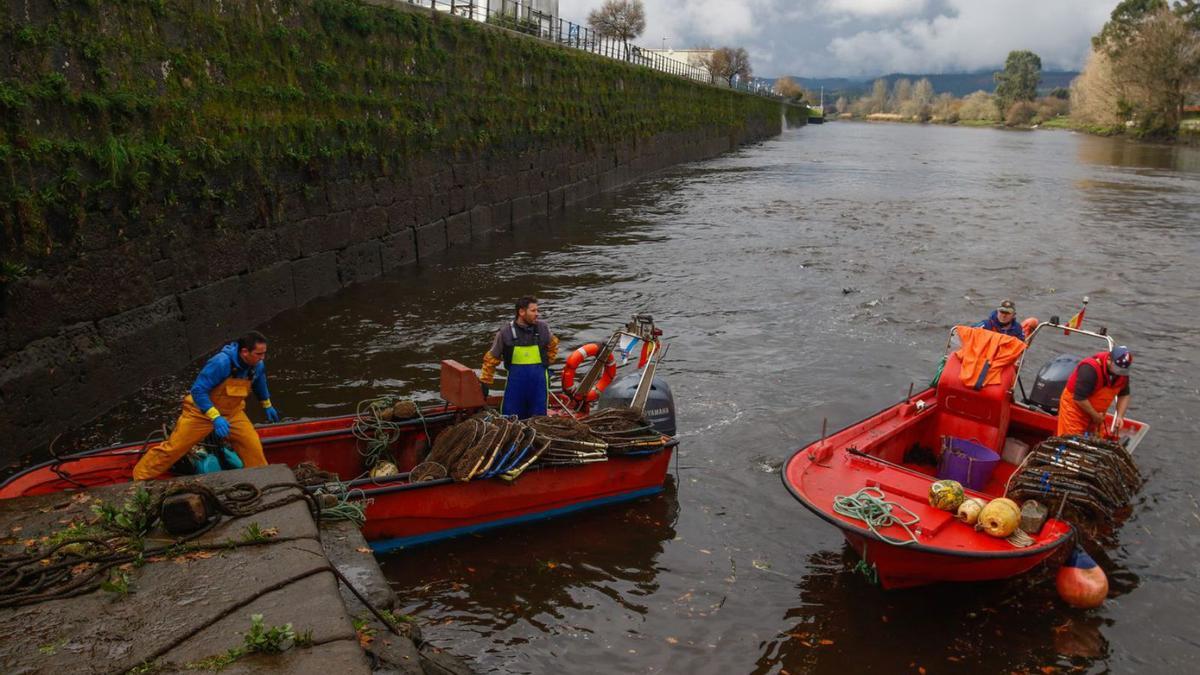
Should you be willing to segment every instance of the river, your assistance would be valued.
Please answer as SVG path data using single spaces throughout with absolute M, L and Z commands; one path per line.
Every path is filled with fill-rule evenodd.
M 431 642 L 470 658 L 481 671 L 510 673 L 681 672 L 697 673 L 1027 671 L 1066 669 L 1163 672 L 1186 669 L 1198 652 L 1200 510 L 1194 449 L 1200 432 L 1200 151 L 1052 131 L 1027 132 L 894 124 L 834 123 L 797 130 L 713 160 L 676 167 L 562 216 L 292 310 L 261 327 L 272 338 L 269 366 L 274 400 L 286 415 L 349 413 L 363 397 L 435 391 L 438 359 L 452 357 L 474 366 L 518 295 L 537 294 L 545 317 L 568 346 L 602 338 L 635 311 L 650 312 L 673 340 L 663 369 L 679 404 L 680 453 L 665 495 L 640 502 L 384 556 L 384 569 Z M 1020 316 L 1072 315 L 1084 295 L 1091 296 L 1085 327 L 1103 326 L 1137 353 L 1130 416 L 1153 425 L 1137 456 L 1147 481 L 1131 516 L 1102 558 L 1113 592 L 1102 610 L 1069 610 L 1057 598 L 1048 572 L 1006 582 L 882 592 L 860 576 L 839 534 L 796 503 L 780 483 L 779 467 L 790 451 L 819 435 L 823 418 L 833 430 L 893 403 L 932 375 L 951 324 L 982 319 L 1003 297 L 1014 299 Z M 132 437 L 171 417 L 195 367 L 149 386 L 82 433 L 93 444 Z

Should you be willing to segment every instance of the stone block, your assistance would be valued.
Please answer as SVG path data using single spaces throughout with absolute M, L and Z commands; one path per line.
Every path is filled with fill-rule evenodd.
M 352 180 L 342 180 L 327 184 L 326 191 L 330 211 L 335 212 L 350 210 L 357 207 L 359 184 Z
M 387 228 L 390 233 L 397 233 L 411 228 L 416 225 L 415 214 L 412 208 L 412 201 L 411 200 L 399 201 L 390 206 L 385 209 L 387 218 Z
M 446 219 L 446 232 L 448 241 L 450 245 L 460 245 L 468 243 L 471 239 L 470 213 L 464 212 L 452 216 Z
M 529 219 L 533 214 L 533 206 L 531 197 L 525 196 L 516 198 L 512 200 L 512 222 L 514 225 L 519 224 Z
M 114 401 L 125 394 L 135 391 L 148 381 L 163 374 L 177 371 L 190 363 L 191 357 L 182 310 L 177 297 L 169 296 L 152 303 L 99 321 L 97 327 L 100 336 L 109 352 L 116 356 L 119 376 L 114 379 L 112 397 Z
M 306 257 L 322 252 L 340 249 L 350 242 L 355 221 L 354 214 L 348 211 L 343 211 L 325 216 L 308 219 L 302 222 L 299 233 L 301 254 Z
M 245 301 L 244 288 L 240 277 L 234 276 L 179 294 L 179 300 L 186 328 L 190 358 L 196 358 L 211 353 L 214 349 L 245 329 Z
M 417 253 L 419 259 L 423 259 L 437 252 L 444 251 L 447 247 L 447 236 L 445 224 L 445 220 L 436 220 L 438 221 L 415 228 L 416 235 Z
M 511 200 L 505 200 L 492 205 L 491 210 L 491 220 L 493 231 L 510 231 L 512 228 L 512 204 Z
M 449 196 L 448 192 L 437 192 L 429 197 L 427 215 L 424 222 L 431 222 L 438 219 L 444 218 L 451 214 Z
M 372 187 L 374 194 L 374 204 L 378 206 L 388 206 L 396 201 L 401 191 L 400 185 L 395 179 L 388 177 L 376 178 L 372 183 Z
M 388 213 L 383 207 L 372 207 L 367 209 L 358 211 L 353 225 L 350 241 L 355 243 L 380 238 L 388 232 Z
M 282 261 L 250 273 L 243 278 L 245 301 L 245 318 L 248 325 L 257 325 L 266 321 L 296 305 L 292 264 L 287 261 Z
M 415 233 L 414 229 L 409 228 L 381 239 L 381 269 L 384 274 L 390 273 L 403 266 L 415 263 L 417 259 Z
M 467 188 L 459 186 L 455 186 L 449 191 L 448 198 L 448 207 L 450 215 L 461 213 L 468 209 L 467 201 L 469 193 Z
M 296 260 L 291 263 L 295 302 L 296 307 L 301 306 L 315 298 L 333 293 L 340 288 L 337 263 L 337 255 L 333 252 L 327 252 Z
M 471 235 L 474 240 L 491 234 L 492 230 L 492 207 L 480 205 L 475 207 L 469 212 Z
M 553 189 L 548 192 L 547 208 L 549 213 L 558 213 L 565 209 L 566 203 L 566 188 L 561 186 Z
M 340 284 L 344 286 L 378 277 L 381 273 L 381 249 L 380 244 L 376 239 L 352 245 L 338 253 L 338 272 Z

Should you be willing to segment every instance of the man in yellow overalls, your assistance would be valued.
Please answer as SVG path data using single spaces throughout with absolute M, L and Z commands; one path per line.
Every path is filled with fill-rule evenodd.
M 515 415 L 521 419 L 547 414 L 547 405 L 549 365 L 557 359 L 558 337 L 553 335 L 546 322 L 539 319 L 538 300 L 531 296 L 524 296 L 515 303 L 516 317 L 497 332 L 491 347 L 484 355 L 480 379 L 485 400 L 489 393 L 497 366 L 503 362 L 508 372 L 502 405 L 502 415 Z
M 246 399 L 252 389 L 263 406 L 269 422 L 278 422 L 281 416 L 271 403 L 265 375 L 266 337 L 257 331 L 252 331 L 226 345 L 205 364 L 184 400 L 182 412 L 170 437 L 164 442 L 149 448 L 133 470 L 133 479 L 140 480 L 155 478 L 164 472 L 211 432 L 221 439 L 227 439 L 245 467 L 266 466 L 262 444 L 244 409 Z

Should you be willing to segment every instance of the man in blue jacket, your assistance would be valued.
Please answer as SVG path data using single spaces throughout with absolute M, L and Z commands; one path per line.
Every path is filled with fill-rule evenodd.
M 245 400 L 252 390 L 263 406 L 269 422 L 278 422 L 281 416 L 271 403 L 265 374 L 266 336 L 256 331 L 251 332 L 226 345 L 205 364 L 184 400 L 182 412 L 170 437 L 164 442 L 149 448 L 132 471 L 134 480 L 151 479 L 163 473 L 212 432 L 220 439 L 226 439 L 246 467 L 266 466 L 262 444 L 251 422 L 245 413 Z
M 998 308 L 992 312 L 989 318 L 975 325 L 978 327 L 1012 336 L 1024 341 L 1026 337 L 1021 324 L 1015 320 L 1015 305 L 1011 300 L 1005 299 L 1000 304 Z

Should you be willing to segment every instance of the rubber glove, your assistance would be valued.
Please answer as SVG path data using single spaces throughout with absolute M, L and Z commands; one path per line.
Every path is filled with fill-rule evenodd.
M 281 416 L 277 409 L 273 406 L 265 408 L 265 411 L 268 421 L 272 423 L 277 423 L 281 421 Z
M 226 438 L 230 432 L 230 423 L 222 416 L 218 416 L 213 419 L 213 424 L 214 434 L 220 439 Z

